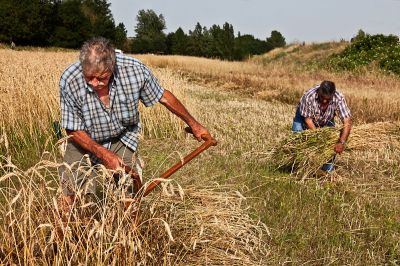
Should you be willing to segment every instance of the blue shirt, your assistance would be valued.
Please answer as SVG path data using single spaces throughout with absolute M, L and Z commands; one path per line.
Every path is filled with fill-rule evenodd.
M 137 149 L 138 141 L 138 136 L 140 129 L 140 120 L 138 108 L 140 100 L 146 107 L 151 106 L 160 100 L 164 92 L 158 81 L 147 67 L 139 61 L 131 57 L 116 53 L 116 64 L 113 72 L 113 76 L 109 86 L 110 105 L 107 109 L 99 98 L 96 92 L 88 85 L 83 76 L 80 61 L 69 66 L 62 74 L 60 81 L 61 126 L 66 129 L 74 131 L 82 130 L 88 133 L 92 139 L 106 147 L 109 147 L 113 138 L 118 138 L 128 147 L 134 151 Z

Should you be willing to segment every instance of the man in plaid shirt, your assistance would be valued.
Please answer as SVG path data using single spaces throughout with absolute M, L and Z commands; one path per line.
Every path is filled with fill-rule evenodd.
M 68 204 L 72 204 L 79 189 L 84 189 L 84 194 L 95 193 L 96 186 L 89 173 L 80 169 L 90 169 L 91 165 L 101 163 L 107 168 L 113 170 L 128 165 L 141 175 L 141 163 L 136 153 L 140 126 L 138 107 L 140 100 L 146 107 L 151 106 L 159 102 L 185 122 L 191 129 L 195 137 L 200 140 L 202 135 L 209 135 L 209 131 L 193 118 L 179 100 L 169 91 L 162 88 L 149 69 L 139 61 L 115 51 L 109 40 L 101 37 L 97 37 L 85 42 L 81 48 L 79 61 L 69 66 L 61 76 L 60 83 L 61 125 L 71 137 L 68 142 L 64 159 L 67 164 L 73 164 L 72 168 L 64 167 L 60 168 L 61 180 L 64 201 Z M 90 160 L 84 158 L 89 155 Z
M 348 107 L 343 94 L 337 91 L 334 82 L 330 81 L 323 81 L 321 84 L 314 87 L 309 90 L 301 97 L 300 102 L 297 107 L 295 116 L 293 120 L 292 131 L 296 132 L 300 132 L 306 129 L 314 129 L 318 127 L 327 127 L 325 126 L 334 127 L 335 125 L 334 119 L 336 112 L 344 125 L 337 143 L 335 145 L 333 150 L 337 153 L 342 153 L 345 147 L 345 144 L 350 133 L 352 124 L 350 111 Z M 333 170 L 333 163 L 328 163 L 323 166 L 323 170 L 329 171 Z

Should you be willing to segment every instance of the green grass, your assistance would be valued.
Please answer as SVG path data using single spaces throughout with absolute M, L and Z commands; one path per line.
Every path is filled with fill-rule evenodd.
M 295 264 L 307 263 L 322 265 L 332 263 L 336 265 L 369 265 L 394 264 L 399 263 L 400 247 L 400 234 L 399 209 L 397 205 L 383 202 L 379 197 L 370 197 L 353 190 L 350 184 L 325 180 L 312 180 L 301 182 L 281 172 L 274 172 L 268 163 L 261 164 L 259 160 L 242 161 L 243 152 L 237 149 L 235 153 L 224 156 L 218 155 L 218 146 L 207 151 L 204 155 L 197 158 L 171 177 L 181 184 L 196 183 L 200 184 L 217 182 L 221 184 L 236 184 L 236 188 L 245 196 L 252 207 L 251 211 L 255 219 L 260 219 L 268 226 L 271 233 L 269 240 L 271 255 L 269 261 L 272 265 L 281 264 L 290 261 Z M 157 143 L 153 141 L 143 141 L 142 153 L 148 162 L 147 169 L 154 169 L 175 149 L 184 150 L 189 148 L 184 144 L 180 147 L 168 142 Z M 153 149 L 154 145 L 161 149 Z
M 36 127 L 28 128 L 21 125 L 17 133 L 4 128 L 3 136 L 7 136 L 7 145 L 4 141 L 0 143 L 0 154 L 4 157 L 0 157 L 0 162 L 5 163 L 8 157 L 10 158 L 15 165 L 22 169 L 26 169 L 33 165 L 41 159 L 44 151 L 54 153 L 57 139 L 50 125 L 48 130 L 44 131 Z
M 400 253 L 400 208 L 398 204 L 399 195 L 394 188 L 387 188 L 394 194 L 393 198 L 385 199 L 378 194 L 385 193 L 378 187 L 366 193 L 359 182 L 373 182 L 370 176 L 364 176 L 363 169 L 358 169 L 349 180 L 331 180 L 327 178 L 306 180 L 302 182 L 282 171 L 275 171 L 272 162 L 265 159 L 263 152 L 268 152 L 262 145 L 275 142 L 279 134 L 272 135 L 264 132 L 268 125 L 263 127 L 254 124 L 255 120 L 247 118 L 247 122 L 237 122 L 239 127 L 246 127 L 250 136 L 258 134 L 261 139 L 264 135 L 266 140 L 251 144 L 252 137 L 235 136 L 235 132 L 230 131 L 231 127 L 228 120 L 224 126 L 219 128 L 220 121 L 216 118 L 215 125 L 210 121 L 209 126 L 223 136 L 222 142 L 216 147 L 212 148 L 173 176 L 178 182 L 233 184 L 250 201 L 252 215 L 256 219 L 260 219 L 268 226 L 271 233 L 269 240 L 271 251 L 269 261 L 271 265 L 288 263 L 297 264 L 325 265 L 331 263 L 335 265 L 394 265 L 399 263 Z M 225 93 L 212 91 L 199 93 L 195 91 L 191 95 L 199 98 L 201 102 L 211 101 L 222 108 L 229 114 L 241 117 L 241 111 L 238 107 L 229 110 L 230 100 L 233 104 L 237 97 L 245 101 L 242 97 L 230 93 L 228 99 Z M 151 146 L 162 147 L 153 142 L 142 145 L 147 159 L 156 158 L 160 153 L 159 149 L 153 154 Z M 167 148 L 169 144 L 164 142 L 164 154 L 157 160 L 161 160 L 173 149 L 184 150 L 188 143 L 182 143 L 182 147 Z M 289 129 L 285 123 L 281 126 L 275 125 L 276 132 Z M 152 168 L 158 165 L 159 161 L 152 159 L 146 167 Z M 356 170 L 358 160 L 363 161 L 362 157 L 353 161 L 352 167 Z M 393 180 L 392 171 L 386 178 Z M 383 181 L 386 173 L 379 172 Z M 213 104 L 208 103 L 207 107 L 212 109 Z M 360 167 L 368 167 L 368 162 Z M 259 114 L 252 108 L 255 116 Z
M 398 224 L 387 228 L 387 223 L 395 218 L 399 211 L 392 207 L 380 204 L 379 199 L 371 200 L 360 197 L 352 192 L 347 191 L 345 187 L 330 183 L 322 184 L 312 181 L 301 183 L 292 180 L 272 179 L 268 178 L 269 180 L 258 186 L 251 194 L 259 198 L 253 202 L 256 210 L 262 209 L 261 218 L 270 228 L 272 232 L 271 244 L 273 248 L 274 262 L 282 263 L 286 260 L 302 263 L 320 258 L 320 263 L 325 264 L 333 262 L 338 265 L 349 264 L 353 265 L 389 263 L 394 260 L 399 253 L 399 231 Z

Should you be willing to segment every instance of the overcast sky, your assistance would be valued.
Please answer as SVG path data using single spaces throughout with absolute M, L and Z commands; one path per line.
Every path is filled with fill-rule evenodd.
M 277 30 L 282 33 L 288 43 L 296 41 L 319 42 L 344 39 L 348 40 L 358 32 L 359 28 L 370 34 L 380 33 L 400 35 L 400 0 L 278 0 L 274 1 L 260 0 L 111 0 L 111 9 L 116 23 L 123 22 L 128 31 L 128 36 L 135 36 L 134 28 L 136 24 L 136 17 L 140 9 L 152 9 L 158 14 L 163 14 L 166 21 L 167 28 L 166 33 L 173 32 L 180 26 L 187 33 L 194 28 L 197 22 L 208 28 L 214 24 L 221 25 L 226 22 L 232 23 L 236 36 L 239 30 L 242 34 L 251 34 L 260 39 L 268 38 L 272 30 Z

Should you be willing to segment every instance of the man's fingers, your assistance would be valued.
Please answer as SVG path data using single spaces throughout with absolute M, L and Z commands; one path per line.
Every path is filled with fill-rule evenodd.
M 202 127 L 193 127 L 195 128 L 186 127 L 185 130 L 188 133 L 193 134 L 193 137 L 199 141 L 205 140 L 203 141 L 205 141 L 211 136 L 208 130 L 205 128 L 201 126 Z

